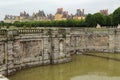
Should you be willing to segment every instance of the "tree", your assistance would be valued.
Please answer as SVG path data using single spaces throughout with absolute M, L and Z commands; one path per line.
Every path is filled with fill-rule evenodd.
M 23 25 L 23 22 L 16 21 L 12 24 L 15 26 L 19 27 L 23 27 L 24 23 Z
M 114 26 L 113 19 L 113 13 L 108 16 L 111 18 L 111 26 Z
M 104 26 L 112 26 L 112 19 L 111 15 L 107 15 L 109 16 L 104 16 L 104 17 L 105 23 L 104 21 Z
M 97 24 L 101 24 L 99 25 L 103 26 L 105 22 L 104 17 L 101 13 L 96 13 L 93 15 L 95 19 L 95 23 Z
M 95 27 L 97 24 L 93 15 L 92 14 L 88 14 L 85 21 L 87 26 L 90 27 Z
M 4 21 L 1 21 L 0 24 L 1 27 L 5 26 L 4 25 Z
M 113 13 L 113 22 L 116 27 L 119 23 L 120 25 L 120 7 L 116 9 Z
M 11 25 L 12 27 L 12 23 L 5 23 L 5 25 L 8 29 Z

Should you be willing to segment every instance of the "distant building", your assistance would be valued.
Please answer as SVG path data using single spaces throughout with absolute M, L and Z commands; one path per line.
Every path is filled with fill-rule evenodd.
M 108 15 L 108 9 L 104 9 L 106 10 L 100 10 L 100 13 L 104 15 Z
M 72 14 L 68 15 L 68 18 L 66 19 L 70 20 L 73 19 L 74 15 Z
M 73 14 L 69 15 L 68 11 L 64 11 L 63 8 L 58 8 L 55 14 L 56 15 L 48 14 L 47 16 L 43 10 L 39 10 L 39 11 L 35 13 L 35 11 L 32 15 L 28 15 L 30 14 L 25 11 L 19 13 L 21 14 L 18 16 L 10 15 L 6 15 L 4 19 L 4 22 L 9 23 L 14 23 L 16 21 L 24 22 L 27 21 L 46 21 L 57 20 L 61 20 L 76 19 L 78 20 L 85 19 L 85 15 L 86 16 L 84 12 L 84 9 L 80 10 L 81 9 L 77 9 L 75 14 Z M 101 10 L 100 12 L 103 14 L 108 14 L 108 11 L 106 10 Z
M 20 15 L 19 16 L 7 15 L 5 16 L 4 21 L 4 22 L 8 23 L 12 23 L 16 21 L 24 22 L 25 21 L 44 21 L 48 20 L 47 16 L 45 15 L 44 11 L 40 11 L 40 10 L 36 13 L 32 13 L 34 14 L 30 16 L 29 14 L 24 11 L 25 12 L 20 12 Z
M 74 19 L 79 19 L 77 20 L 85 19 L 84 9 L 80 10 L 79 8 L 78 10 L 77 8 L 76 13 L 73 18 Z
M 20 19 L 20 17 L 18 16 L 9 15 L 5 15 L 4 22 L 8 23 L 12 23 L 16 21 L 19 21 Z
M 40 9 L 38 13 L 33 13 L 32 17 L 34 21 L 46 21 L 47 20 L 46 13 L 45 15 L 44 11 L 40 11 Z
M 76 16 L 84 16 L 84 9 L 82 9 L 82 11 L 79 9 L 77 9 L 76 14 Z
M 67 20 L 68 16 L 68 11 L 64 11 L 63 14 L 62 18 L 66 18 Z
M 54 20 L 67 20 L 67 19 L 69 15 L 68 16 L 68 11 L 63 11 L 63 8 L 58 8 L 54 18 Z
M 20 22 L 27 21 L 28 21 L 29 17 L 30 17 L 29 14 L 24 11 L 25 12 L 20 12 L 20 21 L 19 19 Z
M 47 17 L 49 21 L 54 20 L 54 15 L 50 14 L 48 14 Z

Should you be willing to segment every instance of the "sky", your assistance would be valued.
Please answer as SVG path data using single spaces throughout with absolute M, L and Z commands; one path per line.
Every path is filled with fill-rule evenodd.
M 25 11 L 29 13 L 31 16 L 33 12 L 38 12 L 38 10 L 45 10 L 43 11 L 47 14 L 51 13 L 54 14 L 56 13 L 56 9 L 58 8 L 62 8 L 60 7 L 64 8 L 64 10 L 69 12 L 70 15 L 71 13 L 74 14 L 76 13 L 76 9 L 85 9 L 85 12 L 86 14 L 91 13 L 95 13 L 100 11 L 98 10 L 107 9 L 109 10 L 109 13 L 111 13 L 116 9 L 119 7 L 120 7 L 120 0 L 0 0 L 0 20 L 3 20 L 5 15 L 7 14 L 12 15 L 19 15 L 19 13 Z

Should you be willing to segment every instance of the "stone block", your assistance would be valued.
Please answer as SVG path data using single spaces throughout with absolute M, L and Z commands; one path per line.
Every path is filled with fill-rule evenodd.
M 39 56 L 39 61 L 42 61 L 43 57 L 41 56 Z
M 57 59 L 59 58 L 59 54 L 57 53 L 52 54 L 55 56 L 52 58 Z
M 8 57 L 8 61 L 14 60 L 13 56 L 12 55 Z
M 16 71 L 16 69 L 9 69 L 8 71 L 8 75 L 14 74 Z
M 72 61 L 72 58 L 71 57 L 67 57 L 66 60 L 66 62 L 68 62 Z
M 70 53 L 68 54 L 66 54 L 67 59 L 68 58 L 71 57 Z
M 30 61 L 32 62 L 33 61 L 34 62 L 39 60 L 39 58 L 33 57 L 31 57 Z
M 26 65 L 27 64 L 24 63 L 20 64 L 21 68 L 24 69 Z
M 2 65 L 1 67 L 0 65 L 0 72 L 3 71 L 4 71 L 8 68 L 7 67 L 6 65 Z
M 15 66 L 13 64 L 9 64 L 8 67 L 8 69 L 14 69 Z
M 50 56 L 48 55 L 50 54 L 43 54 L 43 58 L 44 60 L 48 60 Z
M 63 58 L 67 55 L 65 53 L 59 54 L 58 58 L 59 57 L 60 58 Z
M 31 60 L 31 58 L 23 58 L 22 61 L 24 63 L 30 62 Z
M 58 59 L 54 59 L 53 62 L 53 64 L 58 64 Z
M 46 65 L 50 64 L 50 60 L 45 60 L 44 59 L 43 64 Z
M 60 58 L 62 59 L 58 59 L 58 63 L 65 63 L 66 62 L 66 58 Z

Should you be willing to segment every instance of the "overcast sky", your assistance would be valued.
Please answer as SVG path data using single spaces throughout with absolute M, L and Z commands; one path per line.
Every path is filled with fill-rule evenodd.
M 88 13 L 92 13 L 99 12 L 99 10 L 104 9 L 108 9 L 110 14 L 111 13 L 117 8 L 120 7 L 120 0 L 0 0 L 0 20 L 4 20 L 3 19 L 5 15 L 5 14 L 14 15 L 19 15 L 20 12 L 25 11 L 29 13 L 30 13 L 30 15 L 34 12 L 38 12 L 38 10 L 44 10 L 46 14 L 53 13 L 51 14 L 55 14 L 57 8 L 63 7 L 65 11 L 66 10 L 69 11 L 69 14 L 75 14 L 76 10 L 76 9 L 80 8 L 78 9 L 85 9 L 85 13 L 87 14 Z

